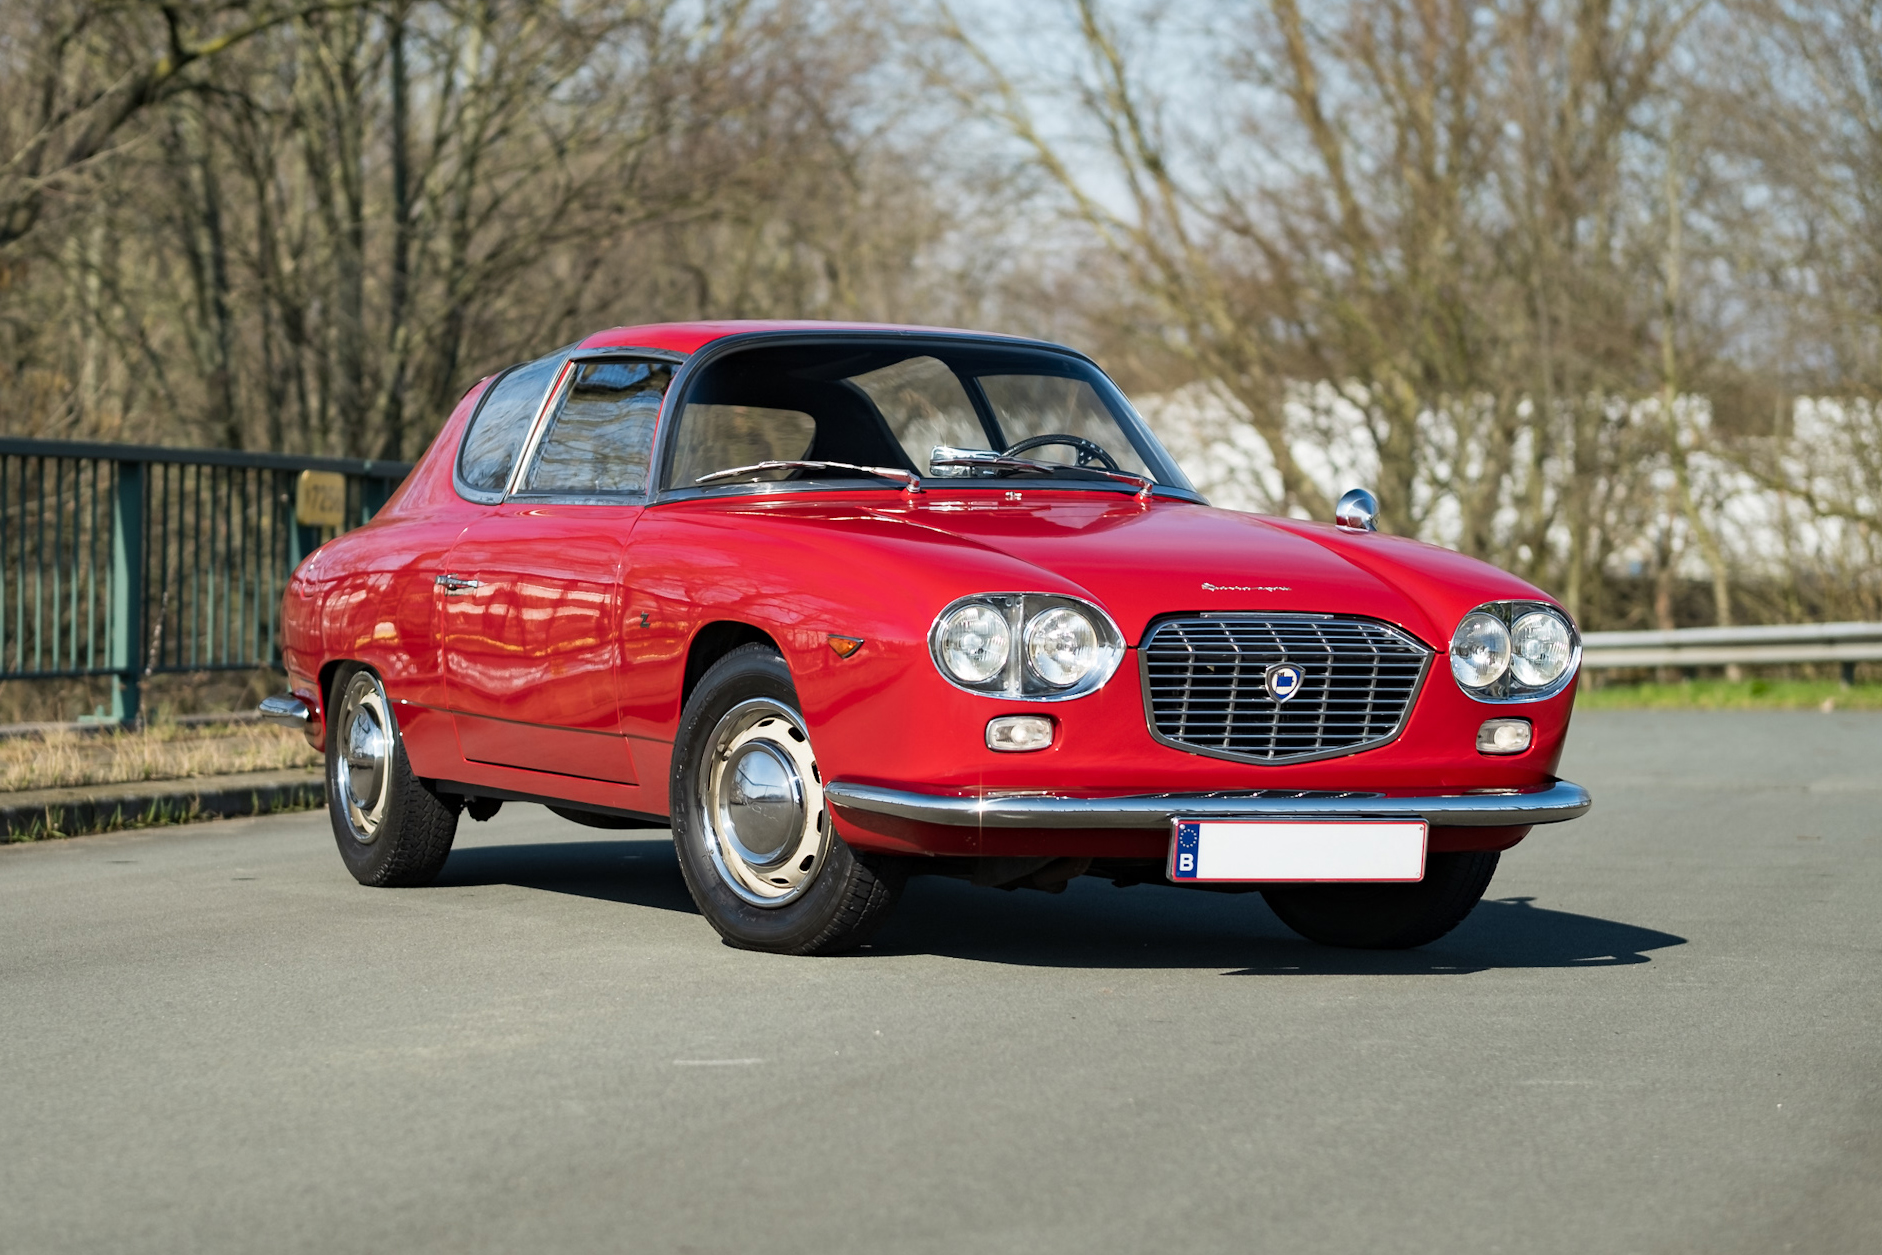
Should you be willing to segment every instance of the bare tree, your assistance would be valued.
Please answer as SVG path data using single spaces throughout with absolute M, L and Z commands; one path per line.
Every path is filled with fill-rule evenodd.
M 351 10 L 367 0 L 324 0 L 311 4 L 253 5 L 78 1 L 70 4 L 16 7 L 2 46 L 11 54 L 6 70 L 8 100 L 0 127 L 0 249 L 21 240 L 38 225 L 48 201 L 104 154 L 136 117 L 184 87 L 184 72 L 282 24 L 317 13 Z
M 674 314 L 909 314 L 924 251 L 948 226 L 896 115 L 863 85 L 887 53 L 879 11 L 866 0 L 578 0 L 550 5 L 539 0 L 377 0 L 305 8 L 186 68 L 119 132 L 127 140 L 91 182 L 72 183 L 67 212 L 43 249 L 23 237 L 10 254 L 20 281 L 0 301 L 18 361 L 59 398 L 30 406 L 37 429 L 144 430 L 195 441 L 413 457 L 472 377 L 605 321 L 639 321 Z M 118 382 L 117 421 L 70 402 L 107 376 Z M 72 54 L 73 64 L 103 75 L 109 63 Z
M 1039 122 L 1038 103 L 946 8 L 939 29 L 979 79 L 936 73 L 1029 152 L 1067 206 L 1154 300 L 1195 370 L 1234 397 L 1268 444 L 1289 506 L 1325 517 L 1328 503 L 1293 455 L 1286 380 L 1327 380 L 1367 433 L 1395 525 L 1418 534 L 1443 524 L 1460 546 L 1552 582 L 1577 610 L 1620 537 L 1608 525 L 1640 495 L 1625 483 L 1643 442 L 1628 402 L 1664 380 L 1652 327 L 1666 313 L 1653 221 L 1630 214 L 1659 171 L 1653 110 L 1664 106 L 1669 59 L 1698 5 L 1397 0 L 1315 5 L 1273 0 L 1255 21 L 1213 9 L 1206 29 L 1218 50 L 1210 99 L 1223 122 L 1184 134 L 1162 121 L 1180 112 L 1130 53 L 1124 27 L 1093 0 L 1069 6 L 1087 71 L 1069 100 L 1107 162 L 1099 178 Z M 1106 181 L 1126 189 L 1122 199 L 1099 191 Z

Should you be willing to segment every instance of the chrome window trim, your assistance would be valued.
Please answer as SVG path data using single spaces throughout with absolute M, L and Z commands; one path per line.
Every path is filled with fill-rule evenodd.
M 571 374 L 575 357 L 571 355 L 562 361 L 533 417 L 504 491 L 503 496 L 506 501 L 516 495 L 527 467 L 534 456 L 548 415 L 555 407 Z
M 1259 766 L 1285 766 L 1350 756 L 1378 749 L 1398 739 L 1408 725 L 1439 652 L 1399 626 L 1369 616 L 1322 613 L 1266 613 L 1258 611 L 1219 611 L 1215 612 L 1167 613 L 1150 620 L 1136 648 L 1142 701 L 1148 733 L 1157 744 L 1198 756 Z M 1331 750 L 1264 758 L 1223 750 L 1213 750 L 1164 736 L 1157 728 L 1150 682 L 1148 644 L 1158 627 L 1173 620 L 1200 620 L 1282 622 L 1361 622 L 1377 626 L 1417 649 L 1424 656 L 1399 718 L 1387 735 Z
M 1547 700 L 1560 694 L 1578 677 L 1583 651 L 1581 634 L 1572 617 L 1562 608 L 1552 603 L 1531 599 L 1503 599 L 1477 605 L 1458 618 L 1459 625 L 1472 614 L 1481 612 L 1500 618 L 1507 629 L 1513 629 L 1517 620 L 1534 611 L 1546 612 L 1560 619 L 1568 628 L 1571 644 L 1571 658 L 1563 674 L 1550 684 L 1540 688 L 1527 688 L 1515 684 L 1512 665 L 1487 689 L 1473 689 L 1465 685 L 1452 672 L 1453 680 L 1460 692 L 1473 701 L 1488 705 L 1518 705 Z M 1443 652 L 1448 662 L 1451 641 L 1447 641 Z M 1451 640 L 1455 639 L 1456 630 L 1454 626 Z
M 670 350 L 629 346 L 574 351 L 568 354 L 545 393 L 520 451 L 501 501 L 520 500 L 545 504 L 642 504 L 651 498 L 648 491 L 600 495 L 590 494 L 531 493 L 523 491 L 522 482 L 559 407 L 577 365 L 592 361 L 622 360 L 633 361 L 655 361 L 678 365 L 683 369 L 689 355 Z M 653 460 L 669 411 L 669 401 L 677 385 L 680 371 L 676 371 L 656 416 L 654 449 L 650 451 L 649 479 L 651 483 Z
M 575 352 L 581 342 L 577 341 L 575 345 L 565 346 L 536 358 L 514 363 L 494 373 L 489 378 L 465 427 L 452 460 L 452 482 L 454 490 L 461 498 L 474 503 L 492 505 L 501 504 L 507 496 L 507 486 L 514 477 L 515 467 L 513 463 L 510 479 L 505 480 L 505 489 L 494 491 L 470 486 L 462 477 L 461 472 L 464 449 L 485 407 L 497 388 L 508 375 L 538 362 Z
M 692 385 L 695 375 L 722 357 L 746 349 L 764 346 L 861 344 L 903 342 L 917 348 L 921 345 L 1040 351 L 1066 358 L 1092 368 L 1165 465 L 1151 470 L 1173 472 L 1178 482 L 1156 484 L 1154 493 L 1200 504 L 1207 503 L 1123 392 L 1092 358 L 1071 348 L 1047 341 L 977 332 L 885 327 L 880 329 L 772 330 L 734 333 L 709 342 L 687 357 L 670 385 L 655 439 L 648 504 L 725 496 L 755 495 L 752 488 L 777 490 L 777 485 L 732 484 L 707 487 L 674 487 L 667 484 L 673 450 L 672 429 L 678 424 L 664 420 L 682 412 L 675 398 L 683 398 Z M 1096 480 L 1047 482 L 1055 489 L 1108 491 L 1136 495 L 1137 488 L 1122 483 Z M 792 482 L 796 490 L 830 491 L 853 484 L 873 488 L 889 486 L 884 480 L 858 479 L 843 481 Z M 961 487 L 963 481 L 924 475 L 921 486 Z M 1010 491 L 1015 485 L 1005 481 L 986 481 L 994 491 Z M 1024 487 L 1041 488 L 1040 482 L 1026 481 Z

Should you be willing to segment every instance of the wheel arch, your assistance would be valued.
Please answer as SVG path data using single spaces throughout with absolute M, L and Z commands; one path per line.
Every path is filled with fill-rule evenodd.
M 778 640 L 770 633 L 752 624 L 738 620 L 715 620 L 704 625 L 694 634 L 689 645 L 683 677 L 680 705 L 682 711 L 701 680 L 712 665 L 735 649 L 748 644 L 766 644 L 785 657 Z
M 352 658 L 334 658 L 324 661 L 319 667 L 316 675 L 320 708 L 318 712 L 318 727 L 317 740 L 310 738 L 310 742 L 316 750 L 324 752 L 332 707 L 336 680 L 341 670 L 350 665 L 355 665 L 372 673 L 383 686 L 384 678 L 380 671 L 368 661 Z M 396 704 L 387 708 L 396 721 Z

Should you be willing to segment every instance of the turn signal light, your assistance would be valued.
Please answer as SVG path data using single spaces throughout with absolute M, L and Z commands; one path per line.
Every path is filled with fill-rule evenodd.
M 996 717 L 989 722 L 986 729 L 986 743 L 989 749 L 1004 752 L 1026 752 L 1046 749 L 1052 744 L 1054 730 L 1053 721 L 1050 717 L 1023 715 Z
M 1498 718 L 1485 721 L 1480 728 L 1477 738 L 1477 748 L 1482 754 L 1501 755 L 1521 753 L 1529 749 L 1532 742 L 1532 724 L 1528 719 L 1516 718 Z

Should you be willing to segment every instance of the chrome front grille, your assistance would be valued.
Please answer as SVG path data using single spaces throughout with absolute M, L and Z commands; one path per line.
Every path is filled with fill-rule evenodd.
M 1151 734 L 1168 745 L 1212 756 L 1261 763 L 1296 762 L 1357 752 L 1390 741 L 1402 729 L 1434 652 L 1399 630 L 1371 620 L 1322 616 L 1211 615 L 1168 619 L 1154 624 L 1139 652 Z M 1298 691 L 1286 701 L 1276 701 L 1267 690 L 1267 669 L 1282 662 L 1294 665 L 1303 673 Z

